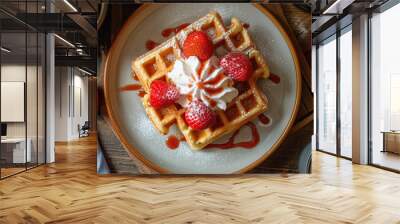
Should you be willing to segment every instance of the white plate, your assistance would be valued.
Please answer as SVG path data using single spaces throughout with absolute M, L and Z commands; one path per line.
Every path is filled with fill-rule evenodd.
M 195 174 L 223 174 L 244 172 L 254 167 L 270 155 L 273 150 L 277 148 L 286 135 L 295 117 L 300 97 L 301 80 L 297 58 L 294 50 L 286 34 L 274 18 L 259 5 L 249 4 L 237 4 L 207 3 L 205 4 L 153 4 L 143 6 L 134 13 L 125 24 L 114 42 L 105 66 L 105 88 L 106 102 L 113 127 L 115 132 L 131 156 L 134 156 L 150 167 L 162 173 Z M 260 85 L 269 100 L 269 109 L 266 113 L 272 120 L 271 126 L 265 127 L 260 126 L 258 120 L 253 121 L 257 124 L 261 139 L 259 144 L 254 148 L 250 150 L 245 149 L 192 151 L 185 142 L 181 143 L 177 150 L 169 150 L 165 143 L 167 136 L 161 136 L 152 125 L 145 112 L 137 92 L 119 92 L 117 88 L 134 82 L 131 76 L 131 61 L 146 52 L 145 42 L 150 39 L 161 43 L 164 39 L 160 33 L 165 28 L 188 22 L 192 22 L 205 15 L 212 10 L 218 10 L 227 26 L 232 16 L 238 17 L 242 22 L 250 24 L 249 32 L 258 49 L 263 53 L 273 73 L 278 74 L 281 78 L 281 82 L 277 85 L 268 80 L 263 80 Z M 252 135 L 244 128 L 239 137 L 245 139 Z M 171 134 L 177 129 L 173 128 Z

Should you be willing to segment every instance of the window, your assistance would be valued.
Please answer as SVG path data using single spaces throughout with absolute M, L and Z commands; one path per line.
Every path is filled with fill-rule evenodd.
M 342 35 L 340 37 L 340 101 L 340 151 L 340 155 L 345 157 L 352 158 L 352 38 L 351 25 L 342 31 Z
M 400 96 L 400 73 L 396 73 L 394 74 L 390 74 L 390 114 L 389 118 L 390 122 L 390 130 L 400 130 L 400 101 L 398 97 Z
M 337 75 L 336 68 L 336 36 L 333 36 L 324 43 L 320 44 L 318 48 L 318 57 L 317 61 L 318 65 L 317 92 L 318 101 L 317 105 L 318 121 L 317 126 L 318 130 L 317 137 L 317 149 L 331 153 L 336 153 L 336 132 L 337 134 L 336 125 L 336 79 Z
M 400 31 L 396 28 L 400 19 L 400 6 L 399 4 L 381 13 L 374 14 L 371 20 L 371 70 L 370 85 L 371 89 L 370 106 L 370 139 L 372 142 L 370 154 L 372 164 L 386 167 L 391 169 L 400 170 L 400 102 L 399 98 L 400 94 L 400 65 L 399 61 L 400 43 Z
M 339 31 L 338 36 L 334 35 L 318 45 L 317 56 L 317 107 L 317 149 L 326 152 L 350 159 L 352 156 L 352 26 L 350 25 Z

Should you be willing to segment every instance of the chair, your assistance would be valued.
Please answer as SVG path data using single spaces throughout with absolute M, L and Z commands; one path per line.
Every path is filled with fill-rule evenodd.
M 89 132 L 90 126 L 89 121 L 85 121 L 85 122 L 81 127 L 78 123 L 78 126 L 79 138 L 84 137 L 85 137 L 89 136 Z

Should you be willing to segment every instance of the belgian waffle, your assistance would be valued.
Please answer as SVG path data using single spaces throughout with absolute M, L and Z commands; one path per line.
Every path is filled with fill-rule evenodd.
M 147 114 L 156 128 L 160 133 L 164 134 L 168 133 L 169 127 L 176 123 L 178 127 L 185 137 L 187 142 L 193 150 L 197 150 L 201 149 L 224 135 L 235 131 L 248 122 L 267 110 L 268 102 L 266 97 L 257 87 L 256 82 L 259 77 L 269 78 L 269 69 L 264 58 L 256 48 L 249 35 L 247 30 L 237 18 L 232 18 L 230 27 L 226 28 L 223 23 L 220 15 L 216 12 L 210 12 L 210 13 L 191 24 L 171 38 L 167 40 L 152 50 L 134 60 L 132 64 L 132 69 L 136 74 L 146 94 L 143 98 L 143 104 Z M 251 77 L 248 81 L 241 83 L 241 87 L 238 87 L 239 91 L 239 95 L 229 103 L 226 111 L 216 110 L 217 122 L 211 127 L 200 131 L 191 129 L 185 122 L 184 115 L 185 109 L 173 105 L 160 109 L 155 109 L 148 103 L 151 82 L 159 79 L 168 81 L 166 74 L 171 70 L 174 64 L 175 60 L 182 58 L 183 54 L 181 48 L 186 37 L 190 33 L 196 30 L 201 30 L 207 33 L 214 45 L 216 55 L 220 57 L 230 52 L 241 52 L 247 55 L 252 63 L 254 71 Z

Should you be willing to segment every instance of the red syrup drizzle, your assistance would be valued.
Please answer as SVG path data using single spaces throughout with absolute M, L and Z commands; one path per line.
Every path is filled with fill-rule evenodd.
M 166 144 L 169 149 L 174 150 L 178 148 L 181 140 L 176 137 L 177 136 L 171 135 L 171 137 L 170 135 L 166 141 Z
M 185 23 L 181 24 L 175 27 L 167 28 L 163 30 L 162 31 L 161 33 L 163 37 L 167 37 L 171 35 L 172 33 L 176 34 L 177 33 L 183 29 L 190 25 L 190 23 Z
M 250 149 L 254 147 L 259 143 L 260 139 L 260 138 L 256 125 L 251 122 L 250 122 L 246 124 L 245 125 L 251 128 L 252 134 L 252 139 L 248 141 L 241 142 L 235 143 L 235 139 L 238 134 L 240 130 L 240 129 L 234 132 L 234 133 L 229 139 L 226 143 L 218 144 L 210 144 L 205 147 L 208 148 L 213 148 L 213 147 L 226 150 L 226 149 L 230 149 L 236 147 L 240 147 L 248 149 Z
M 119 88 L 119 91 L 137 91 L 142 89 L 141 85 L 139 84 L 130 84 L 123 86 Z
M 147 93 L 143 90 L 141 90 L 138 92 L 138 96 L 142 98 L 143 97 L 145 97 L 143 96 Z
M 279 84 L 281 80 L 279 76 L 273 73 L 270 73 L 269 79 L 274 83 L 277 84 Z
M 145 45 L 147 50 L 151 50 L 158 46 L 160 44 L 156 42 L 151 40 L 147 40 Z
M 260 114 L 258 117 L 259 121 L 263 124 L 266 125 L 270 123 L 270 118 L 267 116 L 263 114 Z
M 144 97 L 144 96 L 146 93 L 142 88 L 140 84 L 130 84 L 123 86 L 118 89 L 121 91 L 139 91 L 138 94 L 139 97 Z
M 163 37 L 167 37 L 171 35 L 172 33 L 176 34 L 177 33 L 191 24 L 187 23 L 184 23 L 176 27 L 168 28 L 164 29 L 161 33 Z M 147 40 L 145 44 L 147 50 L 151 50 L 158 46 L 161 43 L 158 43 L 152 40 Z

